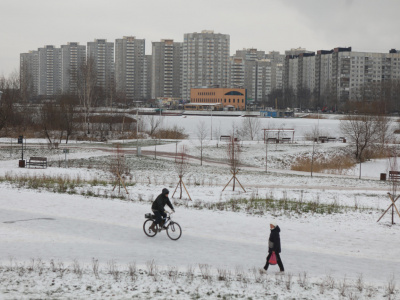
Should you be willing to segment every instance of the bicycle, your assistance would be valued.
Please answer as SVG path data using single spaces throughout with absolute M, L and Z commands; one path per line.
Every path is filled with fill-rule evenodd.
M 145 218 L 148 219 L 144 222 L 143 226 L 143 229 L 145 234 L 150 237 L 154 237 L 157 233 L 163 231 L 161 230 L 166 230 L 168 237 L 172 240 L 177 240 L 181 237 L 182 231 L 180 225 L 172 220 L 171 217 L 172 213 L 171 213 L 167 211 L 166 210 L 167 216 L 165 220 L 164 226 L 166 226 L 166 229 L 162 228 L 158 223 L 156 226 L 156 231 L 151 230 L 150 227 L 152 225 L 156 218 L 154 214 L 149 213 L 145 214 Z

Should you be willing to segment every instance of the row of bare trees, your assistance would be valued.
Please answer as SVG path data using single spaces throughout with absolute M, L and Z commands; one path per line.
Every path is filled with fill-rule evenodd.
M 289 107 L 305 108 L 316 110 L 326 108 L 329 110 L 335 110 L 348 111 L 354 102 L 360 102 L 368 104 L 375 102 L 380 104 L 381 108 L 387 113 L 400 111 L 400 80 L 396 79 L 389 79 L 379 82 L 369 82 L 362 85 L 354 91 L 352 97 L 342 95 L 339 103 L 337 92 L 334 84 L 330 81 L 325 87 L 324 91 L 312 90 L 306 87 L 298 87 L 295 92 L 294 88 L 274 89 L 262 103 L 262 105 L 282 109 Z

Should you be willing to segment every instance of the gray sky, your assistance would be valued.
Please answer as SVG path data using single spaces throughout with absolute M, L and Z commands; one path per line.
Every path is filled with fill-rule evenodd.
M 400 49 L 400 0 L 257 0 L 203 0 L 199 1 L 187 0 L 18 0 L 0 0 L 0 75 L 8 76 L 12 71 L 19 69 L 19 54 L 48 45 L 59 46 L 68 42 L 79 42 L 84 45 L 90 40 L 105 38 L 114 42 L 116 38 L 131 35 L 141 39 L 146 39 L 146 53 L 151 55 L 151 42 L 169 38 L 182 43 L 184 33 L 199 32 L 205 29 L 230 35 L 231 43 L 231 54 L 240 49 L 253 47 L 267 52 L 272 50 L 283 51 L 292 48 L 302 47 L 312 51 L 352 46 L 354 51 L 385 52 L 392 48 Z

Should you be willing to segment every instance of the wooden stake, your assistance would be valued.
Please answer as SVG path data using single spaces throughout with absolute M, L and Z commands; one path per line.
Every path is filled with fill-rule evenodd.
M 237 181 L 240 185 L 241 187 L 244 191 L 245 192 L 247 191 L 245 190 L 236 176 L 236 175 L 238 172 L 238 171 L 235 173 L 231 171 L 230 171 L 233 175 L 231 179 L 229 181 L 225 186 L 222 191 L 226 190 L 225 189 L 229 184 L 232 180 L 232 179 L 237 180 Z
M 188 191 L 182 179 L 182 176 L 179 176 L 180 180 L 179 178 L 179 182 L 178 182 L 173 194 L 171 198 L 173 198 L 176 191 L 178 187 L 179 186 L 180 186 L 180 190 L 182 193 L 182 185 L 183 185 L 186 192 L 190 200 L 192 201 L 192 200 Z
M 190 200 L 192 201 L 192 200 L 189 194 L 183 181 L 182 182 L 182 183 L 188 195 Z
M 129 194 L 129 193 L 124 183 L 124 181 L 121 177 L 119 173 L 120 172 L 117 172 L 117 176 L 118 178 L 114 186 L 112 191 L 114 191 L 118 183 L 119 187 L 119 192 L 120 194 L 120 190 L 121 182 L 127 194 Z
M 233 178 L 234 177 L 232 177 L 223 189 L 222 191 L 226 190 L 225 189 L 229 184 Z
M 396 206 L 395 203 L 400 197 L 400 195 L 395 198 L 397 199 L 393 199 L 391 194 L 389 193 L 388 192 L 389 198 L 390 198 L 392 202 L 387 209 L 378 220 L 377 222 L 379 222 L 382 218 L 389 210 L 390 208 L 394 208 L 392 207 L 394 206 L 400 218 L 400 214 L 399 211 L 398 211 Z

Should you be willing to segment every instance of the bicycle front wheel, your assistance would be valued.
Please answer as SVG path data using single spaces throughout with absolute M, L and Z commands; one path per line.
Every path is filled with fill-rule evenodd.
M 178 240 L 181 236 L 182 232 L 181 228 L 179 224 L 175 222 L 171 222 L 168 226 L 167 230 L 167 234 L 170 239 L 174 240 Z
M 157 229 L 156 231 L 151 230 L 150 227 L 153 223 L 153 220 L 149 219 L 145 221 L 143 225 L 143 229 L 145 234 L 150 237 L 154 237 L 157 233 Z

